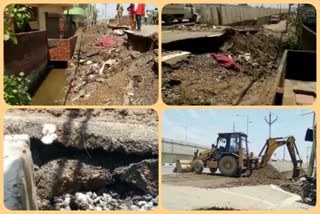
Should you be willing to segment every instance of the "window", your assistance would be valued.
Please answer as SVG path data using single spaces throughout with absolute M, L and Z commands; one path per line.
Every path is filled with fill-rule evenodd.
M 225 150 L 226 149 L 227 141 L 225 138 L 218 138 L 217 147 L 218 150 Z
M 233 137 L 230 139 L 230 143 L 229 150 L 232 152 L 238 152 L 240 149 L 240 138 L 238 137 Z

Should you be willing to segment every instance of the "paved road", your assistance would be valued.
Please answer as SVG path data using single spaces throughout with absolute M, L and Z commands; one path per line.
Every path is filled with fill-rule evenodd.
M 264 28 L 268 29 L 274 32 L 284 32 L 286 28 L 286 20 L 283 20 L 276 24 L 270 24 L 264 25 Z
M 203 208 L 228 208 L 244 210 L 307 210 L 313 208 L 313 206 L 302 203 L 300 196 L 284 191 L 279 187 L 274 185 L 248 186 L 230 188 L 210 189 L 200 188 L 188 186 L 174 186 L 166 184 L 162 184 L 163 204 L 164 208 L 172 210 L 191 210 Z

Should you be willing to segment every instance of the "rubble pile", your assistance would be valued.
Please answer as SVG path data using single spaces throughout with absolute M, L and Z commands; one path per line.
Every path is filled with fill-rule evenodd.
M 247 104 L 264 103 L 263 97 L 272 96 L 268 93 L 261 97 L 260 91 L 266 93 L 269 91 L 270 83 L 273 82 L 277 72 L 279 54 L 278 41 L 274 35 L 269 33 L 262 28 L 254 29 L 256 28 L 235 27 L 231 28 L 224 28 L 224 42 L 220 44 L 220 48 L 218 52 L 199 54 L 192 54 L 178 63 L 169 65 L 163 62 L 163 86 L 162 90 L 165 103 L 170 104 L 210 105 L 225 104 L 237 105 L 240 104 Z M 174 52 L 163 50 L 163 56 L 174 54 Z M 172 82 L 179 82 L 179 84 L 172 84 Z M 187 48 L 182 51 L 189 51 Z
M 105 104 L 120 105 L 124 104 L 129 80 L 135 75 L 139 73 L 145 77 L 141 81 L 135 88 L 138 91 L 147 89 L 149 93 L 153 93 L 141 100 L 133 96 L 131 104 L 153 104 L 156 97 L 154 92 L 157 87 L 157 68 L 153 66 L 153 60 L 157 55 L 152 51 L 142 53 L 132 50 L 132 47 L 127 47 L 127 35 L 123 29 L 111 29 L 104 25 L 96 25 L 83 31 L 82 37 L 79 37 L 79 49 L 75 51 L 74 58 L 68 73 L 68 81 L 70 82 L 69 91 L 67 98 L 67 104 Z
M 78 192 L 74 194 L 67 194 L 60 197 L 54 197 L 53 202 L 53 206 L 50 201 L 45 200 L 45 201 L 40 202 L 40 208 L 43 210 L 94 210 L 99 211 L 106 210 L 151 210 L 158 206 L 158 196 L 154 197 L 150 195 L 134 196 L 128 196 L 124 198 L 121 198 L 118 193 L 114 192 L 104 193 L 103 192 L 101 196 L 94 192 L 90 192 L 84 193 Z

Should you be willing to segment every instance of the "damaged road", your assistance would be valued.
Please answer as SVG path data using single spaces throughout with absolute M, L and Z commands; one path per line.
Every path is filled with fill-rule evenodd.
M 74 57 L 67 72 L 68 76 L 69 88 L 68 93 L 66 97 L 65 104 L 70 105 L 151 105 L 156 103 L 158 95 L 158 68 L 155 64 L 154 60 L 158 54 L 158 34 L 156 28 L 148 29 L 143 29 L 147 32 L 142 35 L 137 33 L 104 25 L 98 25 L 84 29 L 78 42 L 75 51 Z
M 163 31 L 164 42 L 162 45 L 162 84 L 163 99 L 166 104 L 175 105 L 255 105 L 259 104 L 272 105 L 275 94 L 275 88 L 274 83 L 278 77 L 278 62 L 281 52 L 279 48 L 279 40 L 276 33 L 262 27 L 248 27 L 244 26 L 230 27 L 214 27 L 206 25 L 196 25 L 181 27 L 181 25 L 170 31 Z M 176 56 L 177 52 L 189 52 L 190 54 L 184 55 L 182 60 L 180 56 Z M 172 63 L 176 57 L 180 57 L 178 61 Z M 175 34 L 181 35 L 178 37 L 174 37 Z M 170 61 L 164 60 L 164 58 L 170 59 Z
M 300 196 L 297 194 L 299 190 L 299 185 L 293 181 L 286 178 L 286 173 L 282 174 L 271 165 L 265 167 L 258 170 L 254 170 L 252 176 L 239 178 L 231 177 L 225 177 L 218 173 L 212 174 L 208 172 L 203 174 L 187 173 L 179 173 L 169 174 L 167 173 L 162 175 L 163 197 L 164 208 L 178 210 L 197 210 L 201 209 L 206 210 L 301 210 L 313 208 L 313 207 L 303 203 Z M 175 198 L 174 203 L 172 198 Z M 164 171 L 169 171 L 169 169 Z
M 157 113 L 152 110 L 57 110 L 8 110 L 5 117 L 5 134 L 28 134 L 31 138 L 30 146 L 34 168 L 34 183 L 36 188 L 38 207 L 42 210 L 116 210 L 120 209 L 127 210 L 150 210 L 157 206 L 158 200 L 158 160 Z M 56 139 L 50 144 L 44 144 L 41 140 L 44 133 L 43 124 L 49 123 L 55 125 Z

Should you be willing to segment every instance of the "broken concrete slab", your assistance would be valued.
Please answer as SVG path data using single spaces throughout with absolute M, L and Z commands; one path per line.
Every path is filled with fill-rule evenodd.
M 188 59 L 190 57 L 191 53 L 186 51 L 178 51 L 180 52 L 175 52 L 167 54 L 163 54 L 162 59 L 162 64 L 165 65 L 173 66 L 182 61 L 184 61 Z
M 138 155 L 151 154 L 158 154 L 158 148 L 157 129 L 143 124 L 130 124 L 113 122 L 109 122 L 98 120 L 80 120 L 69 118 L 64 119 L 60 118 L 50 118 L 50 123 L 55 124 L 57 128 L 56 134 L 58 135 L 57 141 L 67 147 L 74 147 L 80 149 L 102 149 L 108 152 L 121 152 L 125 154 L 134 154 Z M 26 115 L 23 117 L 8 113 L 7 112 L 5 119 L 5 134 L 15 133 L 16 134 L 27 134 L 31 137 L 41 139 L 42 135 L 43 124 L 48 123 L 48 118 L 39 116 L 37 117 Z
M 141 162 L 137 163 L 130 164 L 128 167 L 118 168 L 115 171 L 115 175 L 116 179 L 120 179 L 121 181 L 126 183 L 139 189 L 145 193 L 150 194 L 154 196 L 157 194 L 158 190 L 157 191 L 158 185 L 158 160 L 154 159 L 150 159 L 152 160 L 145 160 Z
M 165 44 L 177 41 L 185 40 L 190 39 L 194 39 L 212 37 L 220 37 L 225 34 L 223 30 L 218 30 L 220 31 L 206 32 L 196 31 L 192 32 L 182 31 L 162 31 L 162 44 Z
M 108 25 L 107 26 L 112 29 L 117 29 L 128 30 L 131 28 L 129 26 L 123 25 L 118 26 L 120 25 L 110 24 Z
M 35 182 L 37 185 L 37 195 L 42 198 L 49 199 L 53 198 L 55 196 L 61 195 L 66 192 L 90 191 L 94 190 L 98 190 L 113 182 L 111 174 L 108 170 L 103 168 L 90 165 L 82 162 L 78 160 L 56 159 L 49 162 L 41 166 L 41 168 L 35 172 Z
M 158 25 L 144 25 L 146 26 L 142 26 L 141 31 L 139 31 L 125 30 L 124 32 L 130 35 L 134 35 L 144 37 L 151 37 L 158 34 Z

